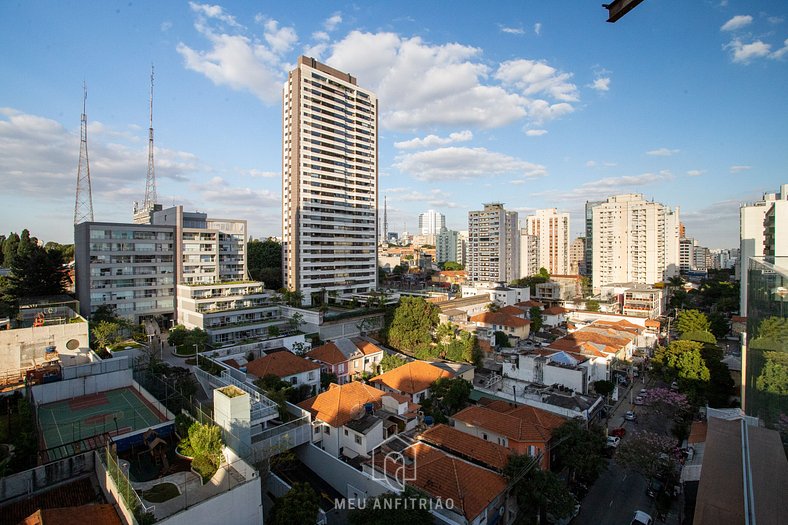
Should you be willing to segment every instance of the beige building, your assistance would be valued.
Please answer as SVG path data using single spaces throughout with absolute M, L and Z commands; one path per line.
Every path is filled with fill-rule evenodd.
M 489 203 L 484 205 L 484 210 L 469 212 L 469 229 L 468 258 L 466 268 L 471 282 L 510 282 L 518 277 L 520 266 L 518 219 L 517 212 L 506 211 L 501 203 Z
M 288 289 L 302 292 L 304 305 L 314 304 L 326 292 L 345 294 L 369 292 L 377 287 L 377 242 L 378 156 L 377 128 L 378 104 L 376 96 L 372 92 L 359 87 L 354 77 L 302 55 L 284 86 L 283 121 L 283 206 L 282 215 L 284 284 Z
M 550 274 L 569 274 L 569 241 L 570 221 L 568 213 L 560 213 L 554 208 L 547 209 L 536 210 L 535 214 L 527 217 L 527 230 L 529 235 L 533 235 L 538 238 L 539 250 L 539 258 L 538 267 L 545 267 Z

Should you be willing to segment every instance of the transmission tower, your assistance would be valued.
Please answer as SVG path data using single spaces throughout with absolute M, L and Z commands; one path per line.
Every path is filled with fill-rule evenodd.
M 157 195 L 154 165 L 154 140 L 153 117 L 153 99 L 154 77 L 154 69 L 152 65 L 151 69 L 150 106 L 150 121 L 149 132 L 148 155 L 148 160 L 146 186 L 143 208 L 144 211 L 150 211 L 154 209 L 154 206 L 157 202 Z
M 83 83 L 83 111 L 81 117 L 81 137 L 79 161 L 77 175 L 77 183 L 74 216 L 74 225 L 84 222 L 93 222 L 94 219 L 89 164 L 87 141 L 87 128 L 86 105 L 87 93 L 86 84 Z
M 388 234 L 387 211 L 387 198 L 388 197 L 384 196 L 384 204 L 383 227 L 383 241 L 386 242 L 388 241 Z

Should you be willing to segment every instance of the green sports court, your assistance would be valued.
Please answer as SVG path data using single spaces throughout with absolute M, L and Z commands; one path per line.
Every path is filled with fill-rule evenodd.
M 94 441 L 104 436 L 116 436 L 139 430 L 143 430 L 167 421 L 166 417 L 162 414 L 134 389 L 128 387 L 46 404 L 38 406 L 38 421 L 43 448 L 51 460 L 72 455 L 82 450 L 96 448 Z

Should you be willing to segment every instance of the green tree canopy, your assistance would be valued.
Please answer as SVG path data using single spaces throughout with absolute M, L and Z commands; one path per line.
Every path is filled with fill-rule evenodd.
M 577 503 L 564 482 L 553 472 L 540 470 L 538 466 L 538 459 L 525 455 L 512 454 L 503 473 L 514 486 L 514 492 L 519 511 L 518 523 L 530 525 L 540 523 L 546 523 L 547 514 L 559 519 L 571 516 Z
M 65 294 L 68 272 L 64 265 L 62 255 L 59 251 L 48 251 L 30 241 L 26 244 L 20 240 L 18 252 L 11 257 L 10 273 L 6 278 L 4 292 L 7 301 L 17 303 L 20 298 Z M 9 243 L 8 239 L 5 244 Z
M 381 359 L 380 364 L 381 372 L 384 373 L 404 365 L 408 362 L 408 361 L 399 355 L 395 354 L 387 354 Z
M 427 510 L 430 506 L 420 504 L 419 500 L 428 500 L 429 498 L 407 485 L 404 491 L 399 495 L 388 493 L 366 501 L 364 508 L 351 511 L 348 515 L 348 522 L 352 525 L 399 525 L 403 524 L 414 525 L 431 525 L 435 522 L 432 514 Z
M 676 325 L 676 329 L 680 334 L 684 334 L 686 332 L 709 332 L 710 328 L 710 324 L 706 315 L 698 310 L 693 309 L 691 310 L 683 310 L 678 315 Z
M 557 469 L 562 468 L 569 468 L 569 480 L 579 479 L 585 483 L 593 483 L 605 465 L 603 455 L 605 447 L 605 438 L 599 428 L 586 429 L 576 420 L 569 420 L 554 431 L 552 435 L 553 442 L 557 444 L 551 454 L 551 465 Z
M 680 339 L 685 340 L 693 341 L 703 343 L 716 344 L 716 339 L 711 332 L 705 331 L 690 330 L 685 332 L 681 334 Z
M 543 324 L 543 317 L 541 309 L 537 306 L 534 306 L 529 309 L 529 317 L 531 321 L 530 332 L 536 333 L 540 331 Z
M 104 348 L 114 343 L 118 340 L 121 327 L 119 323 L 104 321 L 100 321 L 99 323 L 95 324 L 91 331 L 93 346 L 96 348 Z
M 673 341 L 666 347 L 658 347 L 653 358 L 652 363 L 670 375 L 681 379 L 688 380 L 709 381 L 709 371 L 702 357 L 701 352 L 702 344 L 694 341 L 679 340 Z
M 448 271 L 455 271 L 464 270 L 464 266 L 463 265 L 456 262 L 450 261 L 446 261 L 448 262 L 441 263 L 442 267 L 443 270 Z
M 605 380 L 594 381 L 593 385 L 595 392 L 600 395 L 606 396 L 612 393 L 615 387 L 612 381 Z
M 393 317 L 386 331 L 389 345 L 396 349 L 410 353 L 415 353 L 417 349 L 426 349 L 432 342 L 432 332 L 438 324 L 439 309 L 435 304 L 430 303 L 419 297 L 403 297 L 394 311 Z
M 249 273 L 252 279 L 264 282 L 267 288 L 276 290 L 282 287 L 282 245 L 274 239 L 270 238 L 264 241 L 256 240 L 250 240 L 247 244 L 247 264 L 249 269 Z
M 308 483 L 296 482 L 285 495 L 277 499 L 271 511 L 270 522 L 273 525 L 290 525 L 295 523 L 306 524 L 311 524 L 316 522 L 319 511 L 319 498 L 317 494 L 314 490 Z
M 600 304 L 598 301 L 594 300 L 589 300 L 585 302 L 585 307 L 587 311 L 596 312 L 600 311 Z

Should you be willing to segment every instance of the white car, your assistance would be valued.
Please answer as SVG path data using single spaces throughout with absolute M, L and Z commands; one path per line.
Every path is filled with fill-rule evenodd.
M 627 411 L 624 416 L 625 420 L 630 421 L 635 421 L 637 417 L 635 413 L 632 411 Z
M 620 442 L 620 438 L 615 436 L 608 436 L 607 439 L 606 446 L 608 447 L 617 448 Z
M 639 395 L 635 398 L 634 403 L 636 405 L 644 405 L 644 397 Z
M 650 515 L 640 510 L 636 510 L 630 525 L 653 525 L 654 521 Z

